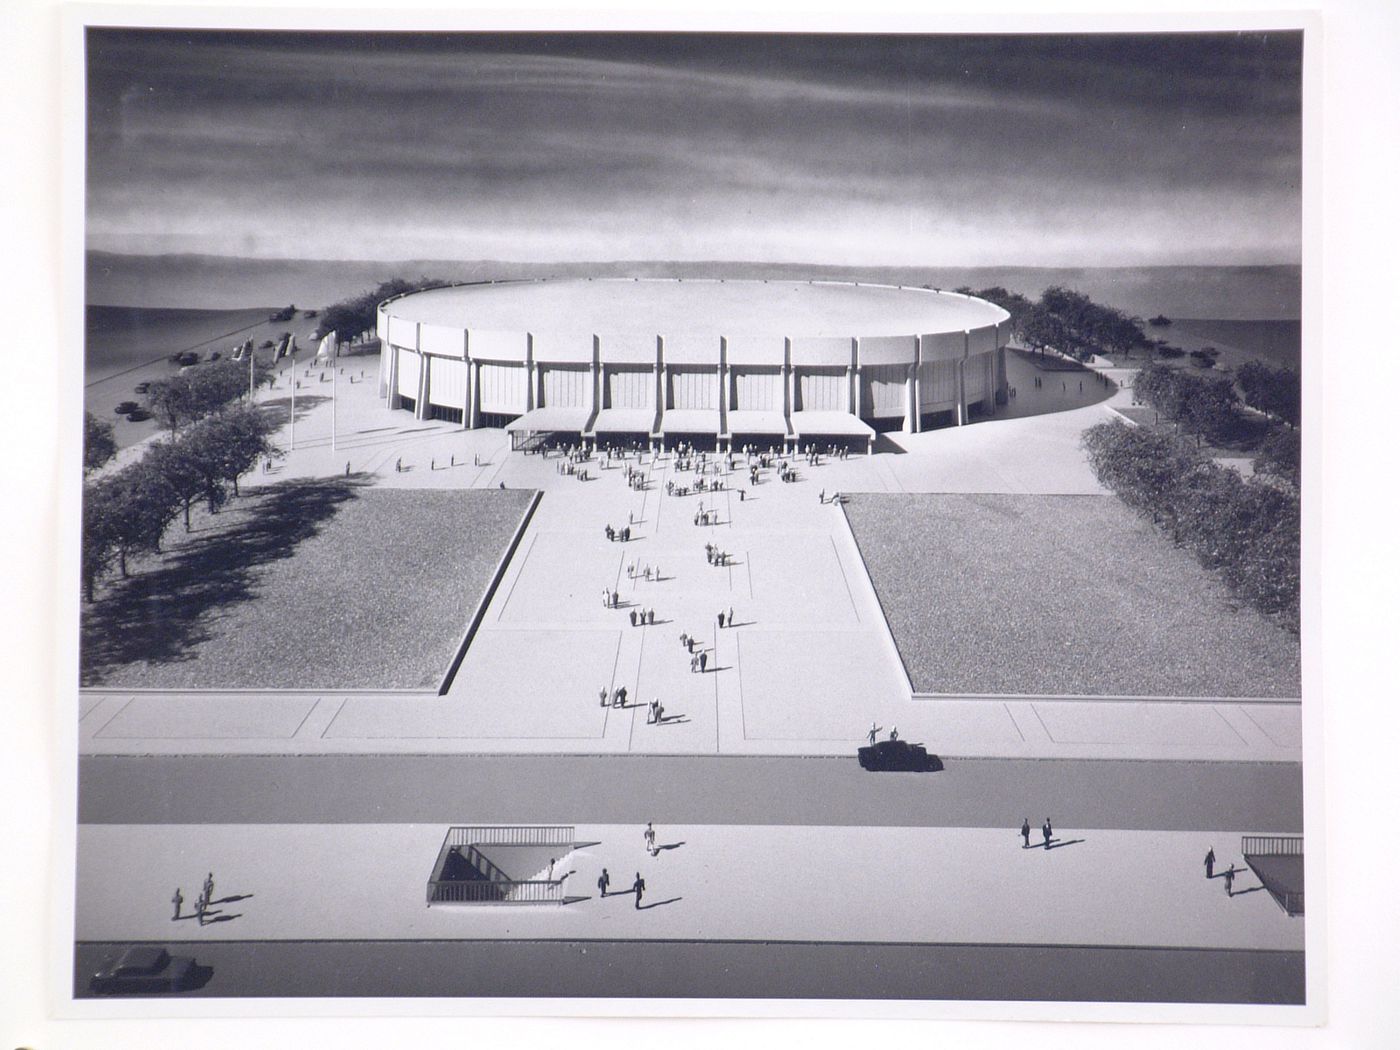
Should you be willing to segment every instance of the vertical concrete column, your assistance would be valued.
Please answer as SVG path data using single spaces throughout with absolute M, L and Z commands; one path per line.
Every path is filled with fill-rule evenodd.
M 468 428 L 473 429 L 478 428 L 480 421 L 480 361 L 471 360 L 469 366 L 469 417 Z
M 908 366 L 906 377 L 905 399 L 906 403 L 906 411 L 904 423 L 902 429 L 904 433 L 918 433 L 920 428 L 918 380 L 918 366 L 917 362 Z
M 727 362 L 727 341 L 721 336 L 719 347 L 719 360 L 717 368 L 717 380 L 719 384 L 717 407 L 719 411 L 719 435 L 728 434 L 727 413 L 730 407 L 730 380 Z M 717 435 L 717 449 L 719 444 Z
M 472 381 L 472 364 L 468 359 L 468 353 L 466 329 L 462 328 L 462 371 L 465 376 L 462 383 L 462 430 L 467 430 L 472 424 L 472 392 L 475 385 Z
M 420 372 L 417 390 L 417 397 L 414 414 L 416 419 L 423 420 L 428 418 L 427 406 L 430 389 L 430 372 L 431 358 L 419 351 Z
M 538 390 L 538 372 L 533 355 L 533 334 L 526 332 L 526 339 L 527 397 L 526 406 L 527 411 L 533 410 L 537 406 Z
M 592 339 L 592 354 L 590 362 L 591 416 L 595 418 L 598 412 L 602 409 L 601 386 L 601 369 L 599 361 L 599 338 L 595 333 Z
M 386 402 L 388 409 L 395 410 L 401 407 L 398 391 L 399 348 L 389 343 L 389 351 L 390 357 L 388 387 Z M 295 365 L 293 371 L 293 380 L 295 383 Z
M 795 382 L 795 371 L 791 362 L 791 340 L 785 337 L 783 366 L 784 402 L 783 413 L 790 426 L 790 414 L 796 411 Z
M 997 405 L 1004 405 L 1008 403 L 1009 397 L 1009 386 L 1006 367 L 1005 346 L 998 346 L 995 352 L 996 384 L 995 401 Z

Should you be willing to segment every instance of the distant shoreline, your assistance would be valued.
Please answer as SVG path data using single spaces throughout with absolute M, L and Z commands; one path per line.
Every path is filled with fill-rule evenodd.
M 223 310 L 244 308 L 252 301 L 317 308 L 370 289 L 387 278 L 427 276 L 451 280 L 501 280 L 591 276 L 840 279 L 944 288 L 1001 286 L 1035 298 L 1049 285 L 1070 287 L 1134 315 L 1207 318 L 1226 320 L 1297 320 L 1301 315 L 1301 266 L 1283 264 L 1248 266 L 1046 267 L 1012 266 L 992 267 L 844 266 L 819 264 L 724 261 L 607 261 L 568 263 L 530 263 L 495 260 L 349 260 L 261 259 L 205 255 L 134 255 L 89 251 L 86 257 L 86 301 L 90 305 Z

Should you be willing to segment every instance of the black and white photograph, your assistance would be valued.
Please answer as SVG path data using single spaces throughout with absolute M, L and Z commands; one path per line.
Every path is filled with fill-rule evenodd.
M 838 1016 L 1321 1024 L 1332 963 L 1324 931 L 1319 572 L 1318 17 L 1253 13 L 1143 20 L 749 25 L 410 16 L 110 6 L 68 10 L 63 26 L 64 270 L 61 413 L 81 434 L 62 463 L 55 691 L 59 780 L 73 793 L 56 858 L 64 877 L 49 966 L 64 1015 L 84 1018 L 367 1010 L 559 1015 Z M 38 317 L 16 335 L 33 350 L 46 340 Z

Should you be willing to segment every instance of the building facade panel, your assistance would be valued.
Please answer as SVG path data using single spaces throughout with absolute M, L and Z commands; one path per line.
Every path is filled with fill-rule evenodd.
M 542 332 L 533 334 L 532 357 L 537 363 L 590 364 L 593 358 L 593 337 L 591 333 L 583 332 L 577 333 Z
M 744 411 L 782 411 L 784 404 L 783 376 L 780 368 L 743 367 L 733 369 L 731 374 L 732 396 L 730 407 Z
M 528 377 L 527 370 L 523 364 L 499 362 L 484 362 L 479 366 L 480 398 L 480 410 L 486 413 L 519 415 L 527 411 Z
M 907 411 L 907 393 L 908 365 L 866 365 L 861 368 L 861 415 L 866 418 L 882 418 L 903 417 Z
M 419 349 L 424 353 L 445 357 L 462 359 L 466 358 L 465 341 L 465 332 L 459 328 L 452 328 L 424 323 L 419 326 Z
M 798 371 L 797 378 L 795 411 L 822 411 L 845 412 L 850 410 L 850 391 L 848 373 L 844 368 L 806 368 Z
M 721 341 L 718 336 L 683 335 L 663 336 L 663 359 L 667 366 L 681 365 L 710 366 L 717 369 L 720 363 Z
M 653 409 L 655 405 L 655 372 L 649 368 L 609 365 L 605 372 L 605 408 L 616 409 Z
M 388 332 L 390 342 L 399 347 L 418 348 L 417 337 L 417 323 L 391 315 L 389 319 Z
M 668 399 L 666 407 L 676 409 L 719 409 L 719 380 L 717 366 L 707 368 L 702 366 L 668 367 Z
M 845 337 L 801 337 L 790 340 L 791 362 L 793 366 L 838 367 L 849 367 L 853 364 L 852 339 Z
M 920 362 L 956 360 L 966 355 L 966 334 L 960 331 L 920 335 L 919 340 Z
M 858 339 L 858 363 L 863 367 L 889 365 L 910 365 L 916 362 L 918 349 L 916 336 L 890 336 L 862 337 Z
M 965 364 L 965 385 L 964 394 L 966 402 L 970 404 L 989 397 L 993 389 L 993 383 L 989 374 L 994 363 L 992 354 L 980 354 L 968 359 Z
M 786 341 L 783 336 L 751 336 L 737 334 L 726 336 L 726 359 L 730 368 L 739 365 L 780 366 L 785 363 Z
M 968 334 L 968 352 L 969 356 L 989 353 L 995 350 L 998 344 L 997 329 L 995 325 L 991 325 L 971 330 Z
M 925 411 L 938 407 L 946 407 L 955 403 L 958 395 L 958 361 L 925 361 L 919 365 L 919 391 L 920 409 Z
M 471 329 L 468 338 L 468 353 L 473 360 L 503 362 L 524 362 L 528 355 L 529 335 L 522 331 L 497 331 L 477 329 Z
M 396 351 L 399 356 L 397 374 L 397 394 L 417 400 L 421 372 L 422 358 L 411 349 L 401 348 Z
M 430 404 L 461 409 L 466 405 L 468 378 L 468 366 L 465 361 L 446 357 L 428 357 L 424 359 L 429 366 L 428 387 L 428 399 Z
M 541 407 L 567 407 L 590 408 L 592 401 L 592 375 L 590 367 L 555 365 L 541 368 Z

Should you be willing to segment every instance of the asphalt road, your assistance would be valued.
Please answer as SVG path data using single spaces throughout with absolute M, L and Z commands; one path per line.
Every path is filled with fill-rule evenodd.
M 537 997 L 791 998 L 1301 1004 L 1305 997 L 1303 952 L 1022 945 L 838 944 L 734 942 L 497 941 L 315 941 L 168 943 L 172 955 L 192 955 L 201 969 L 202 987 L 165 998 L 216 997 Z M 75 952 L 75 997 L 91 997 L 86 980 L 126 944 L 79 943 Z
M 1302 773 L 1299 764 L 987 759 L 953 760 L 939 773 L 867 773 L 852 758 L 785 758 L 763 757 L 334 755 L 330 756 L 85 756 L 80 759 L 78 815 L 81 823 L 160 824 L 242 823 L 626 823 L 997 827 L 1018 827 L 1023 816 L 1037 826 L 1047 816 L 1063 829 L 1302 831 Z

